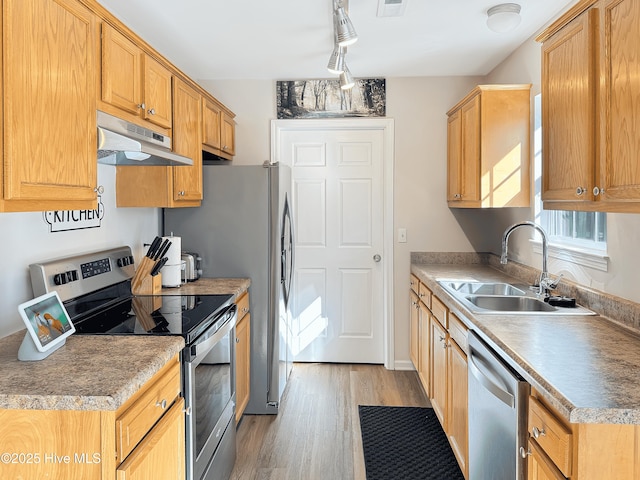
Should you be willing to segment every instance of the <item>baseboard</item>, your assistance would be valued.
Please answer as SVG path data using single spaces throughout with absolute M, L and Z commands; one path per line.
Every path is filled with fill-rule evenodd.
M 395 360 L 394 363 L 393 369 L 395 370 L 410 371 L 415 371 L 415 367 L 414 366 L 410 360 Z

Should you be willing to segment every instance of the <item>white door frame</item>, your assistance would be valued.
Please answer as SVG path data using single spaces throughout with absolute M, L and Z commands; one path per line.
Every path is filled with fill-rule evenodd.
M 382 130 L 384 139 L 383 166 L 383 239 L 383 318 L 384 366 L 388 369 L 394 369 L 394 327 L 393 314 L 394 310 L 393 293 L 393 278 L 394 272 L 393 251 L 394 241 L 393 206 L 394 164 L 394 119 L 367 118 L 359 119 L 313 119 L 291 120 L 271 120 L 271 162 L 278 162 L 281 157 L 280 152 L 281 132 L 286 131 L 344 130 Z

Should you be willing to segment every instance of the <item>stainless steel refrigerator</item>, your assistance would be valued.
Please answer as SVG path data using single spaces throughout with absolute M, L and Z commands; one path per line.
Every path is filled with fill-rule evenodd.
M 292 367 L 291 340 L 291 294 L 294 248 L 291 203 L 291 169 L 286 165 L 265 163 L 264 165 L 238 166 L 216 164 L 203 166 L 203 201 L 199 208 L 164 209 L 164 233 L 182 237 L 182 250 L 201 254 L 203 277 L 248 277 L 252 281 L 249 289 L 251 333 L 250 398 L 245 413 L 254 414 L 277 414 L 280 400 Z

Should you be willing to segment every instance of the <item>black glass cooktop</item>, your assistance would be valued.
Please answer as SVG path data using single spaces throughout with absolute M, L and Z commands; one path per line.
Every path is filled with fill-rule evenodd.
M 97 298 L 85 299 L 66 306 L 78 334 L 114 334 L 178 335 L 184 336 L 187 345 L 192 342 L 217 319 L 220 313 L 231 304 L 232 295 L 179 295 L 133 296 L 115 297 L 113 292 L 103 292 L 102 296 L 105 300 L 98 308 L 94 308 L 94 303 L 98 302 Z

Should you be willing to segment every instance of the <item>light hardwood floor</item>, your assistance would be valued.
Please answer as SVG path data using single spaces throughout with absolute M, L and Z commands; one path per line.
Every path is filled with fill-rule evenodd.
M 358 413 L 358 405 L 430 406 L 420 385 L 416 372 L 386 370 L 382 365 L 370 365 L 296 363 L 284 393 L 279 415 L 245 415 L 238 427 L 237 435 L 237 459 L 231 480 L 310 480 L 321 479 L 344 480 L 365 480 L 365 473 Z

